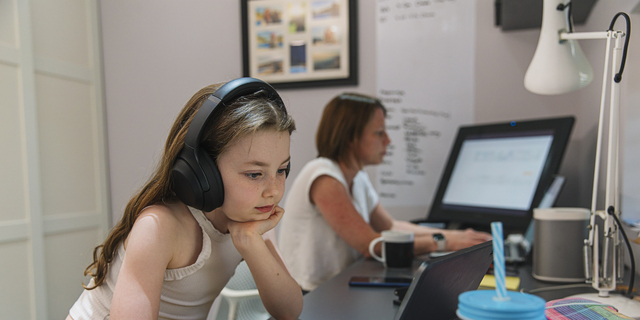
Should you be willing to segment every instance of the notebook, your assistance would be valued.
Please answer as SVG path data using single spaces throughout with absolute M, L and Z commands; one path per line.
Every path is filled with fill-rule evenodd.
M 457 319 L 456 312 L 458 301 L 458 297 L 461 293 L 471 290 L 476 290 L 490 266 L 493 258 L 492 240 L 484 243 L 454 252 L 448 255 L 428 260 L 419 267 L 394 319 L 398 320 L 431 319 L 443 320 L 450 319 Z

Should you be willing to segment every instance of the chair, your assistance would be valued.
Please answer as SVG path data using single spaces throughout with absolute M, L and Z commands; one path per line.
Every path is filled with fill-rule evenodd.
M 260 299 L 256 285 L 246 262 L 242 261 L 236 269 L 234 275 L 220 293 L 220 303 L 214 320 L 264 320 L 271 317 L 264 307 Z

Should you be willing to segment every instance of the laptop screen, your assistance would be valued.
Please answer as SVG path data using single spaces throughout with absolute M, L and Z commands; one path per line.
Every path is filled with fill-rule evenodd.
M 402 301 L 394 320 L 448 319 L 457 319 L 455 314 L 458 302 L 458 297 L 461 293 L 471 290 L 476 290 L 493 261 L 492 240 L 481 244 L 454 252 L 445 256 L 425 261 L 417 271 L 409 288 Z

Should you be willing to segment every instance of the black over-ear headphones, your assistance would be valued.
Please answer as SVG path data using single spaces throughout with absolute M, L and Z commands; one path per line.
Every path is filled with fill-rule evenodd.
M 264 90 L 270 100 L 275 100 L 282 106 L 282 110 L 287 114 L 284 104 L 276 91 L 267 83 L 254 78 L 245 77 L 230 81 L 221 87 L 206 100 L 194 116 L 186 135 L 184 146 L 175 161 L 171 171 L 172 189 L 180 200 L 185 204 L 203 211 L 208 212 L 222 206 L 224 199 L 224 190 L 222 178 L 215 162 L 206 151 L 200 147 L 200 142 L 204 129 L 218 106 L 223 106 L 240 97 Z M 290 169 L 290 161 L 285 172 L 288 177 Z

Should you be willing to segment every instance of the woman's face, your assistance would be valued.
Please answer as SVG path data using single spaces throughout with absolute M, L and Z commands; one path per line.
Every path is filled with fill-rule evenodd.
M 286 169 L 290 159 L 290 136 L 288 132 L 280 132 L 273 130 L 262 130 L 254 134 L 239 139 L 230 145 L 218 158 L 218 166 L 223 180 L 225 196 L 221 209 L 229 219 L 239 222 L 261 220 L 267 219 L 273 212 L 275 207 L 282 199 L 285 187 Z
M 357 154 L 359 161 L 364 165 L 372 165 L 381 163 L 386 152 L 386 148 L 391 142 L 386 132 L 385 125 L 385 118 L 382 109 L 377 108 L 372 116 L 372 117 L 363 130 L 362 136 L 356 146 Z

